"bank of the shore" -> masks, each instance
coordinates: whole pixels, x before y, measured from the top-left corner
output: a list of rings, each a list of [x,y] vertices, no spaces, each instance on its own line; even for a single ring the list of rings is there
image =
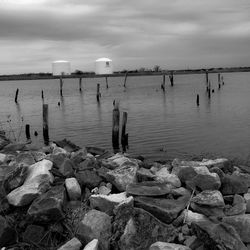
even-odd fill
[[[201,161],[184,161],[175,159],[170,163],[157,162],[146,160],[142,157],[132,158],[128,155],[120,153],[116,154],[102,149],[90,147],[86,148],[80,148],[67,140],[57,141],[39,149],[35,149],[25,143],[11,143],[2,134],[0,141],[0,247],[7,250],[22,249],[94,249],[147,249],[154,250],[158,249],[191,250],[214,249],[247,250],[250,245],[250,194],[247,190],[250,186],[250,173],[249,166],[237,165],[224,158],[211,160],[205,159]]]

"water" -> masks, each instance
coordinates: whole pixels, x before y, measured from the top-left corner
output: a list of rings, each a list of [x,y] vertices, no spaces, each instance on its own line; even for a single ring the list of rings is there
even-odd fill
[[[211,101],[207,98],[205,90],[205,75],[175,75],[175,86],[171,87],[167,78],[165,95],[160,88],[162,76],[127,77],[127,89],[123,88],[123,78],[109,78],[109,89],[106,89],[105,79],[83,79],[82,86],[82,94],[78,90],[78,79],[65,79],[63,89],[63,99],[59,94],[59,80],[10,81],[0,82],[0,117],[1,125],[8,133],[10,137],[14,137],[12,129],[15,133],[15,137],[25,138],[24,127],[26,123],[30,124],[33,142],[38,145],[42,145],[43,140],[42,133],[42,111],[41,90],[44,89],[45,103],[49,103],[49,132],[51,141],[66,138],[80,146],[96,146],[111,149],[111,132],[113,100],[120,99],[120,112],[127,111],[128,115],[127,130],[129,134],[129,152],[135,155],[141,155],[155,159],[165,159],[210,153],[210,154],[232,158],[237,157],[244,159],[249,158],[250,148],[249,132],[250,122],[250,73],[224,73],[225,85],[218,91],[217,74],[209,75],[215,92],[211,94]],[[96,83],[101,83],[101,100],[99,105],[96,100]],[[19,105],[15,104],[14,99],[16,88],[19,88]],[[196,107],[196,94],[200,94],[200,106]],[[37,139],[33,135],[35,130],[39,133]],[[6,122],[9,116],[10,123]]]

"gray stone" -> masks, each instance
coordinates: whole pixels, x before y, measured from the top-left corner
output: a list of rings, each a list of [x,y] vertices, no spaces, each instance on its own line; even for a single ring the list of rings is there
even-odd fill
[[[60,250],[80,250],[80,249],[82,246],[81,242],[75,237],[74,237],[59,248],[57,249]]]
[[[33,156],[30,152],[25,152],[18,154],[16,158],[16,162],[20,164],[23,164],[25,166],[29,166],[35,163],[35,160]]]
[[[44,228],[42,226],[34,225],[28,225],[24,233],[23,234],[23,240],[28,243],[35,243],[39,242],[43,239],[45,232]]]
[[[139,168],[137,172],[137,178],[139,182],[148,181],[152,181],[155,176],[150,170],[142,167],[143,168]]]
[[[246,202],[246,213],[250,213],[250,193],[246,193],[245,195],[244,193],[244,198]]]
[[[235,175],[225,175],[225,176],[222,180],[222,184],[220,190],[223,195],[240,194],[242,194],[247,193],[248,189],[248,185],[244,182],[242,182],[242,180],[239,176]]]
[[[98,239],[94,239],[88,243],[84,248],[83,250],[98,250],[99,243]]]
[[[215,190],[207,190],[200,193],[194,197],[192,198],[192,202],[193,202],[199,205],[205,205],[213,207],[224,207],[225,205],[224,200],[222,195],[219,191]]]
[[[245,199],[241,196],[237,194],[233,196],[235,197],[234,198],[233,202],[232,207],[228,208],[230,209],[225,209],[224,212],[226,216],[231,216],[236,215],[245,214],[246,210],[246,204]]]
[[[157,241],[159,242],[156,242],[150,246],[149,250],[192,250],[188,247],[183,245],[173,243],[161,242]]]
[[[85,186],[90,189],[92,189],[96,187],[102,182],[102,178],[95,172],[97,171],[91,170],[85,170],[83,171],[77,172],[75,175],[78,181],[81,186],[81,187]]]
[[[0,215],[0,247],[5,247],[16,242],[16,232],[13,227],[10,226],[7,221],[4,217]]]
[[[65,158],[61,165],[60,164],[59,170],[61,174],[65,177],[73,177],[74,175],[74,167],[75,169],[74,163],[70,160],[71,159]]]
[[[75,179],[77,178],[71,177],[73,178],[68,178],[65,180],[65,184],[68,195],[70,199],[71,200],[79,200],[81,197],[81,188],[77,180]]]

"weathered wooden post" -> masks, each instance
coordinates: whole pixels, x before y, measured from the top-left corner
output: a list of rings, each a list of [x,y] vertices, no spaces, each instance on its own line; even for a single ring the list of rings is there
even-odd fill
[[[63,90],[62,92],[63,86],[63,80],[61,75],[60,80],[60,95],[63,96]]]
[[[106,88],[108,89],[109,88],[108,83],[108,77],[107,76],[105,77],[106,83]]]
[[[25,132],[27,141],[29,141],[31,139],[30,134],[30,126],[31,125],[27,124],[25,126]]]
[[[127,112],[123,112],[122,126],[121,141],[122,148],[123,152],[126,152],[126,150],[128,146],[128,134],[126,134],[126,130],[127,118]]]
[[[171,85],[172,88],[174,85],[174,76],[172,71],[171,74],[169,76],[170,81]]]
[[[100,85],[98,82],[97,87],[97,91],[96,96],[98,103],[100,100],[100,95],[101,97],[100,90]]]
[[[221,84],[219,83],[218,85],[218,89],[220,89],[221,88]]]
[[[165,74],[163,74],[163,81],[161,85],[161,89],[165,92]]]
[[[49,134],[48,119],[48,104],[43,104],[43,133],[44,141],[45,145],[48,145],[49,143]]]
[[[15,101],[17,104],[19,90],[18,87],[15,94]]]
[[[199,94],[197,94],[196,101],[197,106],[199,106]]]
[[[120,115],[119,106],[119,102],[115,101],[112,103],[114,104],[113,115],[112,132],[112,144],[114,152],[115,153],[119,152],[119,125]]]
[[[206,69],[206,85],[208,86],[209,81],[208,76],[208,71]]]
[[[82,89],[82,78],[80,76],[79,81],[79,90],[81,93]]]
[[[43,101],[44,99],[44,93],[42,89],[41,93],[41,97]]]
[[[218,84],[220,84],[221,80],[221,76],[219,72],[218,77]]]
[[[221,77],[222,85],[224,85],[224,79],[222,75]]]
[[[124,80],[124,85],[123,85],[126,89],[126,84],[128,73],[129,72],[126,72]]]
[[[211,82],[209,80],[208,89],[208,97],[210,100],[211,96]]]

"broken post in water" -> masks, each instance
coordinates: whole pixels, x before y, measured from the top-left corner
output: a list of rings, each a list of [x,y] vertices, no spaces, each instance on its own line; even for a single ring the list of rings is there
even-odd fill
[[[171,85],[172,88],[174,85],[174,76],[172,71],[171,74],[169,76],[170,81]]]
[[[128,73],[129,72],[126,72],[124,80],[124,85],[123,85],[126,89],[126,84]]]
[[[63,80],[61,75],[60,80],[60,95],[63,96],[62,87],[63,89]]]
[[[48,104],[43,104],[43,130],[44,144],[47,145],[49,144],[49,134],[48,119]]]
[[[127,112],[123,112],[122,126],[121,141],[122,148],[123,152],[126,152],[126,150],[128,147],[128,134],[126,134],[126,130],[127,118]]]
[[[161,89],[165,92],[165,74],[163,74],[163,81],[161,85]]]
[[[199,94],[197,94],[196,101],[197,106],[199,106]]]
[[[211,96],[211,82],[209,80],[208,89],[208,97],[210,100]]]
[[[19,90],[18,87],[15,94],[15,101],[17,104]]]
[[[112,132],[112,144],[114,152],[115,153],[119,152],[119,125],[120,115],[119,106],[119,102],[115,101],[112,103],[114,104],[113,115]]]
[[[98,82],[97,87],[97,91],[96,96],[98,103],[100,100],[100,95],[101,97],[100,90],[100,85]]]
[[[106,83],[106,88],[108,89],[109,88],[108,83],[108,77],[107,76],[105,77]]]
[[[30,136],[30,126],[31,125],[27,124],[25,126],[25,132],[27,141],[30,141],[31,137]]]
[[[208,86],[209,82],[208,75],[208,71],[206,71],[206,86]]]
[[[81,93],[82,89],[82,78],[79,78],[79,90]]]
[[[218,77],[218,84],[220,84],[221,80],[221,76],[219,72]]]
[[[41,93],[41,97],[43,101],[44,99],[44,93],[42,89]]]

